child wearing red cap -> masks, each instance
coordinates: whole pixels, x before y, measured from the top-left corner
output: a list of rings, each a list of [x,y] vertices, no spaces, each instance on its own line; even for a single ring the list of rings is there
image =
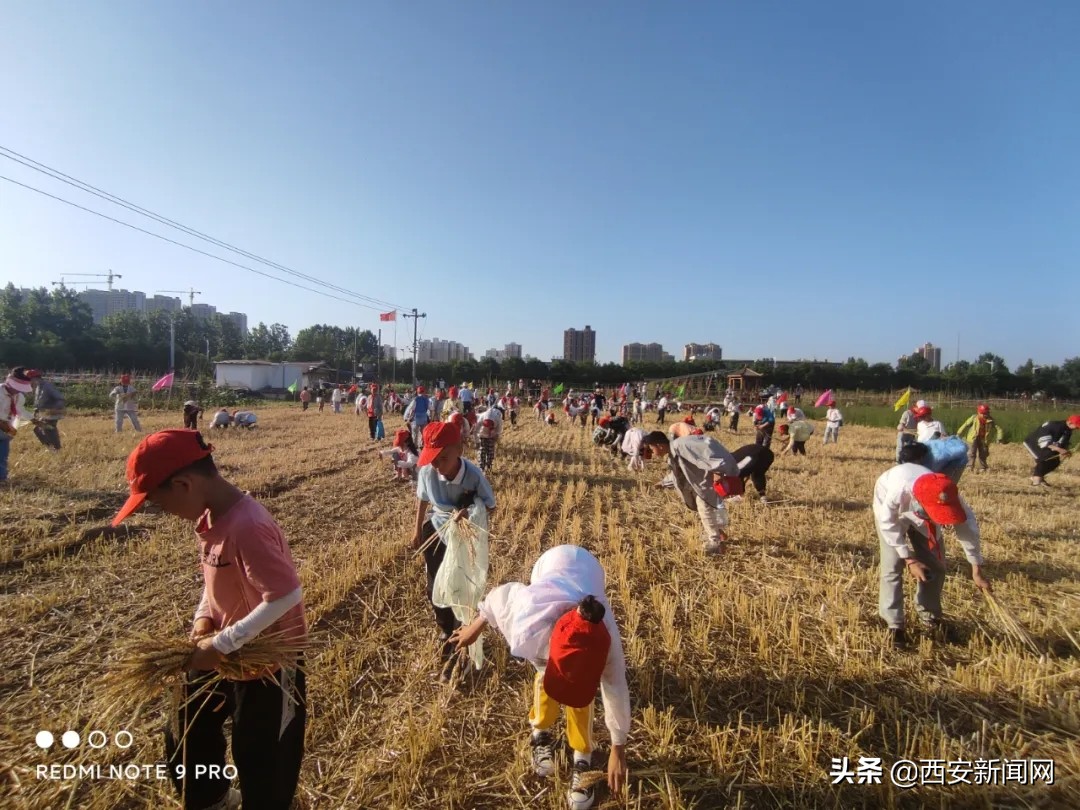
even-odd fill
[[[906,568],[917,581],[916,600],[917,611],[924,629],[940,636],[946,635],[942,617],[941,597],[946,571],[944,561],[942,527],[951,524],[972,568],[972,579],[979,588],[989,589],[990,585],[982,573],[983,561],[978,524],[970,508],[959,494],[955,484],[944,474],[932,472],[919,462],[926,457],[927,447],[918,443],[905,446],[902,452],[906,461],[888,470],[878,478],[874,491],[873,506],[881,559],[879,587],[879,613],[888,626],[894,647],[906,645],[903,575]]]
[[[964,422],[957,431],[957,435],[969,444],[969,451],[970,469],[974,474],[977,460],[981,463],[981,468],[984,473],[988,470],[988,447],[991,431],[993,431],[996,440],[999,444],[1003,438],[1003,431],[995,422],[991,415],[990,408],[987,404],[979,404],[975,413]]]
[[[914,413],[917,420],[916,425],[916,441],[920,442],[943,437],[947,434],[945,427],[941,421],[933,418],[933,412],[931,407],[928,405],[917,409]]]
[[[496,500],[490,484],[479,467],[462,457],[462,439],[460,430],[455,422],[434,422],[425,427],[423,447],[418,460],[417,507],[414,533],[408,544],[410,550],[422,549],[427,573],[427,596],[442,636],[440,680],[450,681],[455,663],[450,635],[460,625],[451,608],[436,606],[432,600],[434,581],[445,555],[446,546],[441,533],[448,521],[462,517],[464,511],[478,499],[487,508],[489,520],[495,510]],[[432,513],[428,518],[429,505]]]
[[[478,420],[476,428],[480,447],[479,458],[479,467],[486,473],[490,471],[495,459],[497,445],[503,428],[503,412],[498,406],[488,408],[478,415]]]
[[[555,773],[553,728],[558,719],[561,707],[565,707],[567,739],[574,752],[573,776],[568,798],[571,810],[587,810],[595,800],[594,788],[585,785],[582,776],[590,769],[594,742],[592,734],[593,707],[598,688],[601,695],[612,746],[608,761],[607,778],[612,794],[621,794],[627,775],[625,748],[630,726],[631,711],[624,653],[618,628],[604,592],[605,576],[599,561],[583,547],[563,544],[544,552],[533,567],[529,584],[510,582],[493,589],[479,605],[479,614],[473,622],[454,633],[453,640],[461,651],[476,641],[486,626],[493,625],[507,640],[512,655],[530,661],[536,670],[530,714],[532,758],[536,774],[546,777]]]
[[[376,451],[381,458],[390,461],[394,480],[399,481],[409,481],[415,472],[419,457],[419,451],[416,447],[409,430],[403,428],[396,431],[392,447]]]
[[[186,665],[185,699],[181,702],[177,724],[181,737],[166,732],[167,762],[185,766],[185,776],[171,775],[187,810],[238,806],[228,778],[224,774],[226,743],[222,726],[232,717],[232,755],[238,773],[243,807],[287,809],[291,805],[303,759],[306,681],[302,659],[270,676],[216,682],[209,687],[206,672],[215,669],[223,656],[237,650],[262,633],[279,633],[301,644],[307,639],[301,585],[282,530],[263,506],[219,475],[212,456],[212,449],[195,430],[168,430],[148,435],[130,455],[126,465],[131,494],[113,521],[114,527],[149,500],[165,512],[194,522],[204,581],[203,594],[195,614],[192,634],[198,645]]]
[[[1029,434],[1023,444],[1035,461],[1032,471],[1031,485],[1046,487],[1045,476],[1059,467],[1062,459],[1067,458],[1072,454],[1069,448],[1072,430],[1080,428],[1080,413],[1069,416],[1065,421],[1049,421],[1044,423]]]

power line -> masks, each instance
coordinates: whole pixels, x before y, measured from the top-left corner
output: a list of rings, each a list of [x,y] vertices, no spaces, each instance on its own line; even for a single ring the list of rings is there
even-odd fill
[[[0,179],[115,223],[199,254],[254,273],[261,276],[349,304],[379,311],[380,307],[345,298],[278,277],[257,269],[208,252],[115,218],[29,185],[23,183],[1,174]]]
[[[319,279],[240,248],[166,217],[83,181],[4,146],[0,145],[0,156],[85,192],[154,220],[160,223],[293,276],[319,285],[343,294],[396,310],[405,310],[403,306],[361,294]]]

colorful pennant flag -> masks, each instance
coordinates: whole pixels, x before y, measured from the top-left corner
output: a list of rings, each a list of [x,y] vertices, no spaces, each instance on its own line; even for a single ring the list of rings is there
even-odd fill
[[[560,383],[553,388],[553,393],[557,395],[563,393],[564,389],[564,383]]]
[[[380,321],[385,322],[392,321],[396,321],[396,310],[384,313],[380,313]]]
[[[172,387],[174,380],[174,372],[170,372],[164,376],[152,385],[152,391],[156,392],[168,388]]]
[[[685,392],[685,384],[680,385],[676,392],[676,396],[680,398],[684,396]]]
[[[909,386],[904,393],[899,398],[894,405],[894,411],[899,411],[906,407],[910,403],[911,389]]]
[[[828,403],[832,399],[834,399],[834,395],[832,389],[828,389],[819,397],[815,403],[815,407],[821,407]]]
[[[286,389],[291,393],[296,393],[297,389],[297,381],[294,380],[293,383]]]

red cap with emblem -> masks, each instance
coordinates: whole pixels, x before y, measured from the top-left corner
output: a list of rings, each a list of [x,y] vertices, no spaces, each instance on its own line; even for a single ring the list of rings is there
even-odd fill
[[[954,525],[964,523],[967,519],[967,514],[961,502],[956,484],[947,476],[941,473],[928,473],[915,480],[912,491],[915,498],[933,522],[940,525]]]
[[[543,680],[543,688],[545,693],[562,705],[578,708],[587,707],[594,700],[605,668],[611,643],[610,633],[602,621],[592,622],[581,615],[577,607],[558,618],[552,633]]]
[[[127,462],[126,474],[130,490],[129,497],[112,521],[112,525],[116,526],[142,506],[148,494],[161,486],[173,475],[184,468],[213,454],[213,446],[206,444],[199,432],[194,430],[173,429],[158,432],[145,437],[129,456]]]

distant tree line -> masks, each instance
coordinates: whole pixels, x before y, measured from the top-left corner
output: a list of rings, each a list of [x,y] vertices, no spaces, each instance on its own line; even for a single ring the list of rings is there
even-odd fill
[[[170,370],[170,328],[175,330],[175,368],[193,376],[211,373],[213,361],[228,359],[298,360],[322,360],[335,367],[352,369],[354,358],[361,363],[375,362],[378,351],[376,336],[369,330],[322,325],[305,328],[294,339],[285,325],[260,323],[243,335],[234,321],[218,313],[205,318],[194,315],[187,307],[177,312],[156,311],[148,313],[125,311],[108,317],[96,326],[90,308],[70,289],[19,291],[10,284],[0,292],[0,364],[4,366],[22,365],[51,370],[114,370],[131,369],[154,372]]]
[[[294,339],[285,325],[259,323],[245,335],[226,316],[195,317],[187,307],[178,312],[118,313],[95,326],[89,307],[70,289],[19,291],[10,284],[0,292],[0,366],[25,365],[54,371],[94,369],[168,371],[170,320],[175,330],[176,370],[192,376],[211,373],[213,361],[226,359],[319,360],[345,371],[357,364],[374,365],[378,358],[378,340],[372,331],[321,324],[301,329]],[[1049,397],[1080,399],[1080,356],[1064,360],[1061,365],[1037,366],[1031,359],[1011,371],[995,353],[983,353],[973,362],[961,360],[936,373],[919,354],[904,358],[895,366],[852,357],[839,366],[806,363],[774,365],[771,359],[759,359],[749,365],[765,376],[765,382],[787,388],[800,384],[807,388],[882,391],[912,387],[921,391],[942,391],[994,397],[1041,393]],[[728,370],[730,362],[704,360],[691,362],[603,364],[512,358],[501,361],[485,359],[417,365],[418,379],[493,383],[498,380],[551,380],[580,388]],[[412,380],[412,360],[398,361],[395,370],[398,381]],[[382,361],[382,379],[391,378],[391,363]]]

